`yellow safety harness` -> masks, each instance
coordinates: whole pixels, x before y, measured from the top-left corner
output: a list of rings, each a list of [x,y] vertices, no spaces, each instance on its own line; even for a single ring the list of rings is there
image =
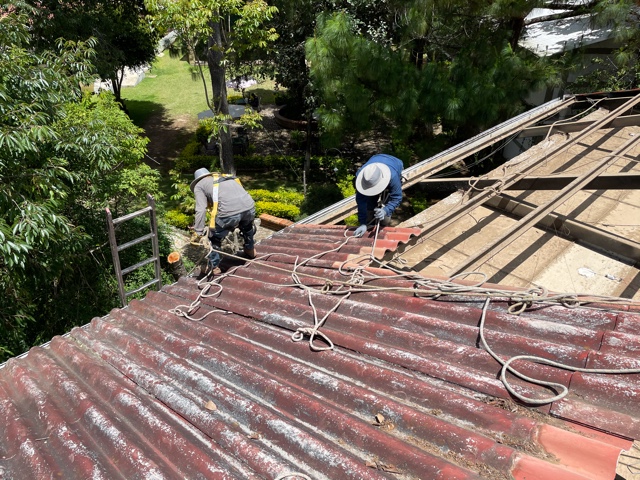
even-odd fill
[[[234,179],[239,185],[242,185],[239,179],[233,175],[217,174],[212,175],[214,181],[213,186],[213,204],[209,211],[210,215],[209,229],[215,229],[215,220],[217,215],[218,207],[218,200],[219,194],[218,187],[220,182]]]

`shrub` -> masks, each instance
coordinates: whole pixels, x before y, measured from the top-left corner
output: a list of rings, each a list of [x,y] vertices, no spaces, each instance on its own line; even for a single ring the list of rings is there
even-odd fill
[[[191,156],[180,156],[174,163],[174,169],[180,172],[193,173],[197,168],[206,167],[211,171],[217,170],[218,160],[217,156],[205,155],[195,155]]]
[[[355,175],[347,175],[346,177],[338,181],[337,185],[341,192],[343,196],[343,198],[347,198],[351,196],[355,195],[356,191],[354,181]]]
[[[307,214],[312,214],[343,199],[343,196],[338,186],[334,184],[322,184],[318,185],[311,185],[308,190],[306,197],[300,208],[301,212]]]
[[[203,155],[201,152],[203,145],[197,140],[191,140],[180,153],[174,164],[175,171],[193,173],[197,168],[206,167],[210,169],[215,169],[218,161],[217,157],[212,155]]]
[[[255,201],[260,201],[282,203],[299,207],[302,203],[304,199],[304,195],[298,192],[293,191],[289,191],[281,187],[275,192],[263,189],[249,190],[249,193]]]
[[[188,215],[176,209],[167,211],[164,217],[166,222],[175,227],[186,230],[192,224],[194,220],[193,215]]]
[[[294,205],[289,205],[282,203],[263,201],[255,201],[256,209],[256,215],[259,215],[263,213],[269,214],[274,216],[291,220],[295,220],[300,214],[300,208]]]
[[[237,170],[253,170],[268,171],[272,172],[276,170],[287,171],[302,171],[304,158],[300,157],[279,155],[237,155],[233,157]]]
[[[287,92],[276,92],[274,96],[274,101],[277,106],[282,106],[286,104],[288,99],[288,97]]]
[[[349,216],[344,219],[344,224],[348,226],[359,226],[359,222],[358,219],[357,214],[354,214]]]
[[[186,157],[193,156],[201,154],[201,150],[202,144],[195,140],[193,140],[186,144],[182,151],[180,152],[179,157]]]
[[[427,193],[418,191],[414,191],[410,197],[409,196],[409,201],[413,210],[413,212],[417,213],[421,212],[426,209],[438,202],[438,199],[430,198]]]
[[[209,139],[212,133],[212,129],[210,125],[205,122],[199,122],[198,126],[196,130],[195,135],[196,140],[200,145],[205,146],[209,141]]]

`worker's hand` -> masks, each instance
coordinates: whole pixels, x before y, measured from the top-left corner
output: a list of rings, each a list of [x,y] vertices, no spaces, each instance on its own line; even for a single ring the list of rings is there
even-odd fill
[[[367,230],[367,226],[364,224],[362,224],[356,229],[353,236],[356,237],[362,237],[366,231]]]
[[[374,218],[378,221],[383,221],[386,215],[386,211],[385,210],[382,206],[381,208],[375,208],[374,211]]]

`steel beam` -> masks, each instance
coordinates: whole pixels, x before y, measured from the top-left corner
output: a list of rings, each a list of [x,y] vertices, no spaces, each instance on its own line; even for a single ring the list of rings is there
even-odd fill
[[[524,128],[517,138],[540,136],[547,136],[550,130],[554,132],[572,133],[575,132],[580,131],[589,126],[594,121],[584,120],[579,121],[564,123],[555,123],[551,125],[543,125]],[[610,124],[601,128],[619,128],[631,126],[640,126],[640,115],[625,115],[612,120]]]
[[[620,236],[563,215],[552,212],[539,219],[536,227],[543,228],[555,234],[559,235],[595,250],[615,256],[618,260],[632,264],[640,261],[640,243],[634,242]],[[518,218],[524,218],[536,209],[537,205],[504,194],[489,199],[486,205]]]
[[[543,218],[564,202],[610,166],[610,162],[619,156],[624,155],[633,148],[640,140],[640,136],[634,136],[614,152],[606,157],[595,166],[592,170],[578,178],[566,187],[548,203],[538,207],[524,217],[507,233],[498,238],[477,253],[467,258],[448,273],[452,275],[471,270],[478,265],[483,263],[490,257],[503,249],[536,224]]]
[[[562,175],[552,175],[548,176],[529,176],[517,181],[502,190],[560,190],[576,179],[576,176]],[[604,174],[594,179],[583,188],[589,190],[596,190],[601,189],[612,190],[631,190],[640,189],[640,174],[628,173],[619,173],[615,174]],[[436,185],[441,186],[447,186],[449,190],[464,189],[469,187],[471,181],[476,188],[482,189],[494,184],[496,179],[478,178],[470,178],[444,178],[424,179],[419,182],[420,187],[430,188]]]

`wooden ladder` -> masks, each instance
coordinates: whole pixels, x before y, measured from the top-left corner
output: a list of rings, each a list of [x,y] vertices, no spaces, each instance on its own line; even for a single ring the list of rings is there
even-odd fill
[[[114,267],[118,282],[119,294],[122,307],[128,306],[127,298],[132,295],[156,284],[158,292],[161,288],[162,284],[156,219],[155,208],[155,202],[152,196],[147,194],[148,206],[142,209],[115,219],[113,219],[109,208],[106,208],[106,212],[110,244],[114,265]],[[119,224],[147,213],[150,215],[150,233],[141,237],[119,245],[117,243],[115,232],[115,226]],[[125,249],[138,244],[151,239],[153,256],[122,270],[120,263],[119,252]],[[155,264],[155,278],[136,289],[129,291],[125,291],[123,276],[152,262]]]

